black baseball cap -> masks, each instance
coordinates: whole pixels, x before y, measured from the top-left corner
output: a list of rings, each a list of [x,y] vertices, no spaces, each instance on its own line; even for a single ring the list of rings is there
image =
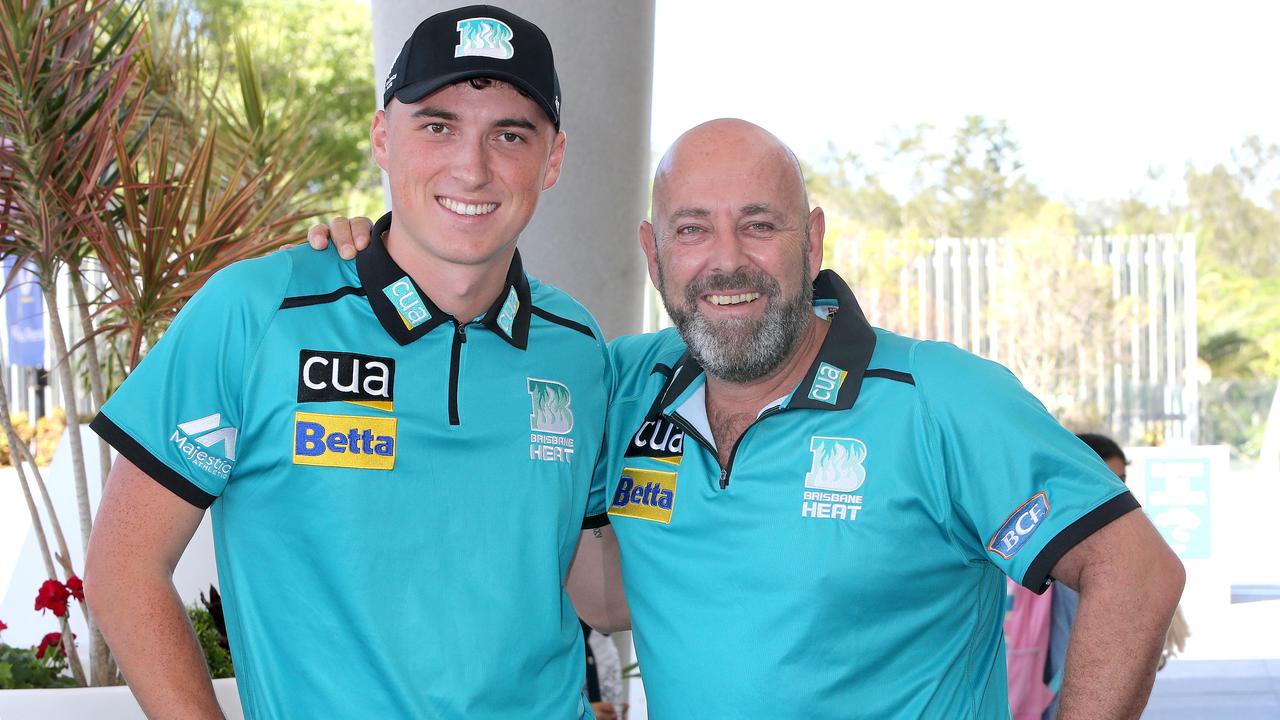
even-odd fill
[[[420,23],[406,42],[394,62],[384,83],[383,106],[387,106],[393,97],[404,103],[413,103],[448,85],[472,78],[484,77],[507,82],[525,92],[545,111],[558,131],[560,124],[560,88],[549,40],[539,27],[508,11],[489,5],[473,5],[438,13]]]

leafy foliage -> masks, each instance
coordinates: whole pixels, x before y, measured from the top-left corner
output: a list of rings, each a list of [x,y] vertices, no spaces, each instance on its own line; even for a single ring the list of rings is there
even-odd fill
[[[30,424],[28,414],[24,412],[14,413],[10,420],[23,443],[31,444],[34,440],[34,451],[37,465],[46,466],[50,463],[66,425],[65,412],[60,408],[54,408],[48,415],[38,418],[34,427]],[[10,455],[7,435],[0,432],[0,466],[12,464]]]
[[[62,674],[56,667],[36,657],[36,650],[17,648],[0,643],[0,689],[31,689],[73,687],[77,685],[73,678]]]
[[[207,609],[193,606],[188,608],[188,615],[194,628],[210,672],[210,676],[214,679],[234,677],[235,673],[231,656],[228,650],[221,644],[219,631],[211,614]]]
[[[307,148],[326,161],[326,171],[317,177],[314,192],[325,204],[374,215],[382,208],[380,176],[369,155],[369,125],[376,103],[372,75],[371,19],[367,4],[351,0],[328,2],[311,0],[186,0],[197,20],[195,30],[206,40],[210,51],[205,58],[206,67],[233,66],[246,47],[253,49],[259,81],[257,88],[264,111],[302,133]],[[226,105],[243,101],[225,87],[218,101]]]

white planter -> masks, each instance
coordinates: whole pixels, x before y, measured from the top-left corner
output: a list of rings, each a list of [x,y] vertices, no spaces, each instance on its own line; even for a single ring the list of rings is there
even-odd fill
[[[0,720],[82,720],[86,718],[97,720],[147,720],[128,687],[117,687],[23,690],[0,690]],[[215,692],[227,720],[244,720],[234,678],[213,680]]]

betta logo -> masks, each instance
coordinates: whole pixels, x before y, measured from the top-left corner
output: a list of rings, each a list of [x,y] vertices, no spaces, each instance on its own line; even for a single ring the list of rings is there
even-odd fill
[[[609,515],[635,518],[669,524],[674,506],[677,473],[673,472],[631,468],[625,468],[615,492],[613,500],[608,511]]]
[[[299,465],[386,470],[394,469],[396,454],[396,418],[335,415],[296,412],[295,419],[293,463]]]

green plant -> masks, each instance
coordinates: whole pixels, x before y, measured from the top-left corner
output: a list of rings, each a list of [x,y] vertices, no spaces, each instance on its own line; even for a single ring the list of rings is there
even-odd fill
[[[213,617],[207,609],[201,607],[191,606],[187,611],[195,631],[209,669],[211,678],[216,679],[234,677],[235,673],[231,656],[228,649],[222,646],[220,634]]]
[[[0,689],[28,689],[73,687],[77,684],[74,678],[64,675],[50,664],[37,657],[37,652],[34,648],[22,649],[0,643]]]

